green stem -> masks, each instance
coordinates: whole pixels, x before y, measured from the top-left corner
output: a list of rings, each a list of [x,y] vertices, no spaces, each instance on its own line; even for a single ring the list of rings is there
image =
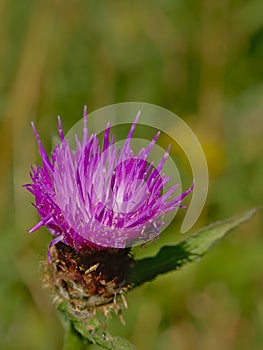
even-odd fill
[[[59,304],[57,304],[57,309],[59,313],[61,320],[65,330],[65,334],[64,345],[63,350],[83,350],[87,349],[89,344],[96,344],[105,349],[112,350],[136,350],[136,348],[125,339],[120,337],[113,337],[107,332],[101,329],[101,325],[99,321],[96,317],[92,317],[84,322],[83,320],[79,320],[71,314],[68,311],[66,302],[62,302]],[[87,330],[90,328],[92,331]]]
[[[63,350],[83,350],[87,349],[88,344],[86,340],[74,329],[74,327],[71,322],[70,324],[65,331],[64,343]]]

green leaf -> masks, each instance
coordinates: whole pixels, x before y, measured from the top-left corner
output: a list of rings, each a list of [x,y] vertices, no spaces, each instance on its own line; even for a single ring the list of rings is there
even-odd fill
[[[135,346],[133,345],[126,339],[118,336],[116,337],[111,336],[108,332],[104,332],[106,333],[103,333],[103,336],[95,335],[94,337],[95,343],[99,345],[103,348],[111,350],[136,350]]]
[[[166,246],[162,247],[156,256],[142,259],[136,261],[134,266],[131,270],[130,274],[130,278],[133,288],[152,280],[157,276],[180,268],[186,264],[200,259],[204,254],[208,252],[213,245],[220,239],[224,237],[228,232],[249,219],[256,213],[257,209],[253,209],[242,214],[223,221],[220,221],[203,228],[196,233],[190,236],[173,246]]]
[[[238,216],[222,221],[214,223],[209,226],[202,229],[196,233],[188,237],[184,240],[173,246],[166,246],[162,248],[156,256],[135,261],[135,264],[131,270],[130,274],[130,278],[133,288],[153,279],[158,275],[180,268],[187,263],[195,261],[201,258],[212,246],[216,242],[225,236],[228,232],[249,219],[254,215],[257,210],[253,209]],[[96,344],[105,349],[112,350],[136,350],[136,348],[125,339],[120,337],[114,337],[104,330],[100,323],[99,319],[95,316],[91,316],[85,320],[81,319],[69,312],[67,303],[65,301],[57,304],[57,308],[60,314],[62,322],[66,330],[65,343],[63,350],[83,350],[88,348],[88,344]]]

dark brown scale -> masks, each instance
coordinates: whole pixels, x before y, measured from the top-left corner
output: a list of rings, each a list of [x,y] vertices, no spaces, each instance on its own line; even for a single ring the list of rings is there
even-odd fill
[[[114,249],[96,250],[92,248],[86,248],[77,252],[72,248],[63,243],[59,243],[51,248],[51,253],[52,261],[46,265],[48,286],[53,287],[55,294],[60,296],[62,301],[64,300],[71,304],[72,310],[77,312],[86,311],[90,312],[98,307],[103,307],[112,303],[116,303],[116,297],[126,292],[130,287],[128,276],[129,271],[134,262],[129,249]]]

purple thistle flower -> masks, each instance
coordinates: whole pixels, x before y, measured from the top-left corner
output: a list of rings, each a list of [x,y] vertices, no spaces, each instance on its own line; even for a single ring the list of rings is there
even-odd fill
[[[183,198],[193,190],[193,186],[176,198],[171,200],[171,195],[179,185],[171,187],[165,194],[163,189],[170,179],[161,173],[168,154],[169,149],[165,153],[159,164],[155,167],[153,163],[149,163],[147,159],[160,133],[159,131],[146,148],[141,149],[137,155],[133,155],[130,144],[140,113],[136,117],[122,149],[116,147],[114,143],[114,137],[110,138],[110,124],[108,123],[105,130],[103,149],[99,145],[97,135],[88,136],[86,107],[84,113],[83,138],[81,142],[76,135],[76,150],[71,150],[63,132],[60,117],[58,117],[58,128],[61,141],[54,149],[49,159],[33,123],[32,127],[37,140],[42,161],[42,166],[33,166],[30,174],[32,183],[24,185],[35,197],[35,206],[42,220],[28,232],[33,232],[42,226],[46,226],[54,238],[50,243],[50,247],[60,242],[70,246],[77,251],[89,247],[97,249],[130,247],[135,243],[144,243],[157,236],[160,232],[160,228],[164,223],[162,219],[165,213],[173,210],[180,206]]]

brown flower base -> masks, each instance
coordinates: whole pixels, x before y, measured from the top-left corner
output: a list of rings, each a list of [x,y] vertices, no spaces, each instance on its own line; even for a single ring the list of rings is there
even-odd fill
[[[106,314],[113,310],[118,314],[122,306],[127,307],[126,301],[124,297],[125,292],[131,288],[128,279],[128,273],[134,261],[130,253],[130,249],[114,249],[96,250],[92,248],[87,248],[77,252],[72,248],[63,243],[59,243],[51,248],[51,263],[46,263],[46,281],[49,287],[51,286],[54,291],[55,298],[55,302],[67,301],[69,307],[69,311],[76,316],[85,318],[94,313],[99,308]]]

